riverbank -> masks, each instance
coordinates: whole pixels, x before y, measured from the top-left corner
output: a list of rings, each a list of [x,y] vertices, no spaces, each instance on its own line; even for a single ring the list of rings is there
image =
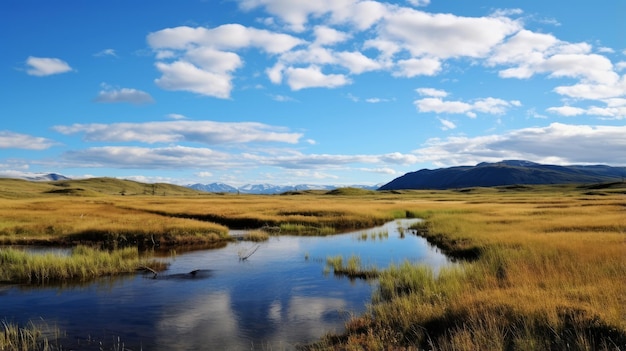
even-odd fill
[[[626,348],[626,299],[623,293],[626,273],[626,198],[623,190],[600,194],[577,189],[555,187],[538,189],[530,188],[510,193],[477,193],[460,203],[431,204],[420,214],[426,221],[419,226],[420,235],[441,246],[444,252],[465,260],[458,266],[444,269],[436,275],[426,268],[407,265],[393,267],[381,273],[377,292],[367,313],[353,318],[346,323],[346,332],[328,336],[322,341],[308,347],[312,350],[349,350],[356,349],[379,350],[413,350],[422,349],[445,350],[567,350],[617,350]]]

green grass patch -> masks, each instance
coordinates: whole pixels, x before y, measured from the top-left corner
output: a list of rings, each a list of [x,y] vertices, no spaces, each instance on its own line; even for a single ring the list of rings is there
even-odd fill
[[[341,255],[327,258],[326,263],[328,269],[332,269],[335,275],[345,276],[352,279],[357,278],[365,279],[378,277],[379,271],[374,267],[362,267],[360,256],[352,255],[345,262],[343,258]]]

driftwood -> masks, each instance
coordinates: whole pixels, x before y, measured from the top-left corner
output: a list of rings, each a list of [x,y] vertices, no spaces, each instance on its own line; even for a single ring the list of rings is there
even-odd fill
[[[142,266],[138,268],[153,273],[153,279],[156,279],[158,275],[158,272],[151,268],[146,266]]]
[[[240,261],[244,261],[248,259],[251,256],[259,249],[260,245],[257,245],[253,250],[246,252],[245,251],[241,251],[237,254],[239,254],[239,259]]]

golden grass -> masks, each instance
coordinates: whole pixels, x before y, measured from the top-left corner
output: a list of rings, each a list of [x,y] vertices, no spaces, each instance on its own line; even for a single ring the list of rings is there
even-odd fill
[[[560,186],[508,187],[451,191],[405,191],[381,193],[361,192],[314,192],[277,196],[234,195],[194,196],[103,196],[96,199],[56,195],[0,200],[0,242],[74,242],[94,236],[116,238],[116,242],[135,240],[137,232],[145,240],[178,235],[191,241],[215,236],[215,240],[226,240],[226,227],[249,229],[265,227],[280,228],[281,234],[326,234],[374,226],[395,218],[421,217],[427,220],[417,231],[453,257],[471,259],[435,274],[423,268],[404,264],[381,273],[379,289],[368,312],[347,322],[346,333],[327,337],[311,349],[377,350],[392,349],[472,350],[479,349],[499,350],[572,349],[582,350],[626,348],[626,199],[626,185],[588,187]]]
[[[249,231],[243,235],[243,240],[255,242],[260,242],[269,240],[270,236],[268,232],[261,230],[253,230]]]
[[[228,229],[220,224],[185,218],[176,218],[122,207],[125,201],[115,202],[118,198],[110,197],[106,200],[74,199],[61,197],[23,200],[0,200],[0,244],[74,244],[84,242],[102,242],[112,247],[133,245],[147,247],[151,247],[158,243],[160,247],[193,243],[204,244],[228,239]]]
[[[442,196],[446,201],[417,206],[416,210],[428,220],[420,231],[429,239],[442,244],[451,255],[466,257],[471,251],[473,260],[442,271],[438,276],[426,268],[404,264],[381,273],[379,287],[369,312],[348,322],[346,333],[328,337],[310,349],[355,350],[414,350],[421,349],[444,350],[567,350],[617,350],[626,348],[626,201],[624,193],[590,196],[572,188],[565,191],[545,188],[499,193],[491,189],[458,197]]]
[[[3,320],[0,324],[2,325],[0,332],[0,350],[15,351],[44,351],[57,350],[59,347],[49,340],[55,340],[62,336],[58,328],[52,328],[47,325],[40,323],[37,324],[32,321],[23,326]]]
[[[150,267],[150,270],[158,271],[166,268],[166,263],[149,259],[141,256],[136,248],[126,248],[110,251],[103,251],[84,246],[76,246],[69,255],[64,255],[52,253],[31,253],[16,249],[8,248],[0,249],[0,282],[11,282],[40,284],[63,281],[85,281],[98,277],[116,275],[135,272],[143,267]]]

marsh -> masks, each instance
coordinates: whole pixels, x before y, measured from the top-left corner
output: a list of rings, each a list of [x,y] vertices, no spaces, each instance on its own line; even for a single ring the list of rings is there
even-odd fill
[[[328,332],[342,332],[345,323],[351,316],[363,313],[372,296],[375,280],[350,279],[335,275],[326,269],[326,258],[340,255],[344,257],[358,256],[364,265],[382,268],[406,261],[425,264],[437,269],[451,263],[447,258],[407,228],[418,219],[393,221],[373,229],[324,237],[274,236],[263,242],[235,241],[220,249],[194,251],[165,258],[170,264],[169,269],[155,277],[151,274],[101,278],[91,283],[38,286],[16,285],[3,289],[1,302],[4,319],[24,324],[30,320],[43,320],[65,332],[67,337],[58,342],[64,348],[77,347],[98,349],[101,341],[104,345],[123,342],[125,348],[159,350],[186,349],[293,349],[297,345],[315,341]],[[238,252],[257,247],[256,252],[245,261],[238,260]]]

